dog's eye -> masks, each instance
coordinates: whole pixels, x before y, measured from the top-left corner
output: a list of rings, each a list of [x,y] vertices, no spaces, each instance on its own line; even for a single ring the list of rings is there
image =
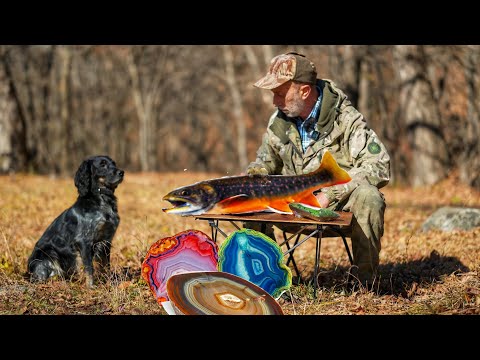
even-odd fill
[[[100,165],[100,166],[104,166],[103,167],[107,165],[107,164],[106,160],[101,160]]]

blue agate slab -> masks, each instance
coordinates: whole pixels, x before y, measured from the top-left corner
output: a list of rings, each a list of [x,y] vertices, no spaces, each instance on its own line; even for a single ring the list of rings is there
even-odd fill
[[[269,237],[262,233],[251,229],[243,229],[234,232],[226,238],[219,248],[218,259],[218,270],[239,276],[255,284],[265,290],[273,297],[278,299],[284,291],[288,290],[292,283],[292,277],[291,270],[285,265],[283,254],[279,245]]]

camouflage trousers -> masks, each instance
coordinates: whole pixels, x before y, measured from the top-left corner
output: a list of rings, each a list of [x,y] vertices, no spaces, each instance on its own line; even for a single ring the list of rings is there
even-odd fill
[[[379,262],[379,255],[381,248],[381,238],[384,232],[384,214],[386,206],[384,197],[377,187],[370,185],[360,185],[351,193],[349,197],[340,203],[334,203],[328,208],[338,211],[348,211],[353,213],[351,228],[352,228],[351,237],[354,267],[351,272],[356,277],[363,283],[367,281],[371,284],[377,274]],[[275,240],[273,225],[284,231],[291,233],[295,233],[299,230],[298,226],[279,223],[268,223],[246,222],[243,227],[261,231]]]

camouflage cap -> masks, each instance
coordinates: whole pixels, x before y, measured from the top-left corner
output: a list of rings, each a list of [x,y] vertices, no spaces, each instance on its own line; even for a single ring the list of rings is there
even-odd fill
[[[307,59],[304,55],[293,52],[279,55],[272,59],[268,73],[253,85],[259,88],[271,90],[291,80],[312,84],[315,84],[317,75],[316,68],[313,62]]]

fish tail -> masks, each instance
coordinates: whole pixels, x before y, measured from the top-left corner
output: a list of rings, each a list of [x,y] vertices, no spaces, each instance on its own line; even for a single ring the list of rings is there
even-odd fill
[[[324,171],[326,171],[332,175],[332,181],[329,186],[333,185],[342,184],[347,182],[351,180],[351,178],[347,171],[346,171],[340,167],[331,153],[326,151],[322,158],[321,164],[317,170],[313,173],[318,173]]]

